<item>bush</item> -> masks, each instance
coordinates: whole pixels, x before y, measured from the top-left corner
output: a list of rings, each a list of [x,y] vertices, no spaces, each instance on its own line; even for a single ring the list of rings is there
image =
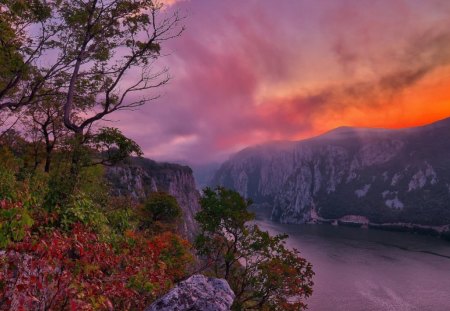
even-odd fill
[[[2,168],[0,165],[0,199],[15,200],[17,199],[17,185],[14,172],[8,169]]]
[[[155,192],[151,193],[148,199],[144,204],[142,225],[145,227],[163,225],[165,224],[174,225],[178,222],[182,215],[182,211],[175,197],[171,196],[171,195],[164,192]]]
[[[174,283],[175,279],[183,277],[186,266],[190,261],[187,242],[177,236],[169,234],[158,236],[151,241],[138,234],[129,233],[121,245],[121,251],[117,252],[107,243],[102,242],[96,234],[82,225],[78,224],[68,233],[57,230],[39,237],[29,235],[22,241],[11,246],[6,252],[0,253],[0,292],[1,310],[8,310],[13,307],[19,310],[142,310],[159,296],[167,291]],[[170,252],[170,261],[166,258],[167,252]]]
[[[87,226],[97,233],[99,233],[106,229],[107,219],[105,216],[94,203],[92,200],[83,193],[78,194],[73,196],[70,203],[66,206],[60,209],[60,217],[61,227],[69,231],[75,223],[80,223]]]
[[[33,220],[30,215],[27,209],[22,206],[22,204],[16,203],[14,204],[7,200],[0,200],[0,249],[4,249],[13,242],[21,241],[25,237],[27,230],[33,225]]]
[[[36,171],[31,174],[24,176],[24,179],[19,183],[18,188],[20,192],[18,196],[18,200],[22,202],[26,207],[31,208],[42,207],[45,201],[46,196],[48,192],[49,176],[43,172],[39,171]]]
[[[106,216],[109,225],[114,232],[118,234],[123,234],[127,231],[133,230],[135,226],[134,225],[134,221],[135,215],[132,210],[127,208],[121,209],[116,209],[106,212]]]

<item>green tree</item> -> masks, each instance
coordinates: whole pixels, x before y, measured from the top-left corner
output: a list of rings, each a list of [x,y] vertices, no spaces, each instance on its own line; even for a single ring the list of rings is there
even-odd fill
[[[176,224],[180,219],[183,213],[179,205],[176,198],[165,192],[160,191],[156,192],[152,192],[149,196],[147,200],[144,205],[144,211],[147,224],[154,224],[158,222],[168,224]]]
[[[108,166],[114,165],[131,155],[141,156],[143,154],[139,144],[123,135],[119,129],[115,128],[106,127],[101,129],[89,139],[89,146],[92,147],[95,153],[91,158],[95,159],[90,163],[95,165],[100,164]]]
[[[44,100],[28,107],[25,112],[22,123],[25,127],[27,136],[33,146],[35,157],[35,170],[42,160],[41,157],[44,157],[44,171],[49,174],[54,152],[54,151],[63,144],[65,138],[67,138],[68,132],[64,126],[62,116],[62,111],[58,105],[61,101],[54,98],[47,98]],[[43,156],[39,157],[39,153],[43,153]]]
[[[246,209],[252,203],[244,199],[237,192],[222,188],[212,189],[206,188],[200,202],[202,210],[195,216],[200,228],[200,234],[196,237],[195,246],[199,254],[209,263],[210,272],[216,277],[227,279],[236,296],[232,310],[299,310],[307,308],[304,299],[312,294],[312,279],[313,273],[311,264],[301,257],[298,251],[288,249],[285,245],[286,235],[271,236],[266,232],[261,231],[256,225],[248,224],[255,216]]]
[[[33,102],[46,92],[39,93],[47,80],[51,78],[66,65],[61,62],[56,62],[50,66],[42,65],[42,57],[46,52],[55,47],[54,36],[58,30],[52,22],[52,17],[51,13],[54,1],[36,0],[30,1],[0,0],[0,112],[6,108],[15,109]],[[32,31],[38,27],[39,31]]]
[[[132,0],[93,0],[83,1],[61,0],[54,9],[54,13],[60,22],[60,30],[57,35],[60,44],[59,53],[66,63],[72,64],[70,70],[65,71],[65,86],[66,96],[63,103],[65,126],[74,133],[72,165],[71,170],[72,175],[77,176],[80,157],[79,150],[86,140],[84,136],[89,135],[94,123],[117,111],[135,109],[159,97],[149,91],[168,83],[168,69],[154,70],[154,63],[160,57],[161,43],[179,35],[183,29],[179,24],[180,18],[176,12],[169,16],[162,10],[163,5],[157,1],[151,0],[136,1]],[[83,117],[76,113],[81,110],[85,112]]]
[[[5,108],[16,109],[25,105],[37,104],[51,100],[61,109],[63,123],[73,134],[72,145],[71,173],[73,178],[79,174],[79,164],[83,160],[84,150],[83,146],[93,135],[94,123],[103,119],[111,113],[122,110],[133,110],[159,97],[150,91],[165,84],[169,81],[168,68],[155,69],[154,63],[160,57],[161,47],[164,42],[179,35],[183,30],[178,13],[163,9],[163,4],[156,0],[88,0],[84,1],[62,0],[36,0],[30,1],[0,0],[0,111],[4,114]]]

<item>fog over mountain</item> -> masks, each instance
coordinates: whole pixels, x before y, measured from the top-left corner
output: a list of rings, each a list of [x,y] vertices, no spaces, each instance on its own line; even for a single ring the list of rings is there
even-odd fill
[[[326,219],[356,219],[360,216],[370,223],[408,223],[432,226],[450,225],[450,118],[425,126],[396,130],[364,128],[341,127],[314,138],[293,142],[275,142],[247,148],[236,154],[223,164],[216,174],[211,185],[220,185],[234,189],[249,198],[253,199],[257,206],[270,206],[272,219],[284,223],[301,223]]]

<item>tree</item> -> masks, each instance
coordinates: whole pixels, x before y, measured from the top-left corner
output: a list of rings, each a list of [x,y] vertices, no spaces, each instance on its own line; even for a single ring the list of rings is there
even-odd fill
[[[0,134],[0,138],[20,120],[20,114],[17,109],[31,102],[36,96],[39,90],[43,84],[45,75],[52,76],[52,71],[47,68],[46,73],[42,70],[43,77],[37,69],[38,60],[46,49],[50,48],[50,38],[51,36],[48,23],[50,16],[50,8],[41,0],[27,1],[0,0],[0,127],[4,130]],[[41,31],[37,32],[32,35],[28,33],[32,24],[40,25]]]
[[[175,197],[165,192],[152,192],[144,204],[143,211],[143,215],[141,223],[141,227],[150,229],[156,232],[169,230],[169,232],[173,230],[175,225],[177,225],[182,215],[182,210],[179,205]]]
[[[62,111],[58,105],[58,100],[47,98],[44,101],[28,107],[25,114],[26,119],[23,123],[27,128],[27,133],[35,147],[36,158],[38,157],[38,152],[43,144],[45,157],[44,171],[49,173],[52,160],[52,155],[54,150],[57,145],[62,143],[63,138],[67,136],[67,130],[64,126],[63,121],[63,115]],[[35,169],[39,163],[39,159],[36,159],[35,163]]]
[[[162,43],[181,34],[184,28],[179,25],[181,19],[177,12],[171,13],[163,9],[163,4],[153,0],[97,0],[75,1],[71,0],[23,1],[0,0],[1,25],[1,43],[0,56],[2,64],[8,64],[0,78],[0,108],[15,108],[38,103],[45,99],[58,100],[57,104],[62,111],[64,124],[74,135],[71,174],[77,176],[83,152],[81,146],[88,141],[85,136],[93,136],[92,130],[94,124],[113,112],[121,110],[132,110],[159,97],[147,91],[165,85],[169,79],[167,68],[154,70],[154,63],[160,56]],[[63,100],[59,103],[59,97],[63,93]]]
[[[62,31],[58,34],[58,38],[64,49],[60,52],[69,55],[68,59],[73,65],[73,69],[69,72],[66,98],[64,104],[64,121],[66,126],[76,133],[82,133],[96,121],[115,111],[137,108],[158,96],[142,97],[136,100],[130,99],[131,94],[158,87],[168,82],[167,68],[153,73],[152,66],[154,62],[160,55],[161,43],[179,35],[183,29],[178,26],[180,19],[177,13],[164,17],[160,20],[162,5],[152,0],[133,1],[129,0],[90,0],[85,2],[79,1],[63,0],[57,11],[63,23]],[[77,100],[84,94],[83,104],[93,112],[98,109],[93,115],[77,122],[72,119],[72,114],[77,108]]]
[[[96,134],[88,138],[89,146],[93,149],[95,153],[91,158],[98,158],[89,165],[95,165],[102,164],[108,166],[113,166],[130,155],[134,154],[138,156],[142,156],[142,151],[139,145],[133,140],[128,138],[121,133],[121,131],[116,128],[104,127],[99,130]]]
[[[46,81],[54,78],[56,74],[67,66],[61,58],[53,62],[49,59],[43,66],[42,58],[47,52],[55,47],[54,35],[59,31],[52,18],[52,11],[55,1],[36,0],[30,1],[0,0],[0,110],[11,109],[16,109],[29,104],[35,100],[52,93],[40,92]]]
[[[310,263],[300,257],[297,250],[289,250],[285,245],[286,235],[271,236],[266,232],[261,231],[257,226],[248,224],[255,216],[246,209],[252,203],[244,199],[236,192],[222,188],[212,189],[206,188],[200,201],[202,210],[195,216],[200,228],[200,234],[196,237],[195,246],[199,255],[206,259],[209,264],[210,271],[214,276],[226,279],[237,296],[232,310],[299,310],[307,308],[304,299],[312,294],[312,281],[313,271]]]
[[[60,43],[60,54],[67,59],[66,63],[72,64],[71,71],[67,71],[66,97],[63,104],[65,126],[75,134],[71,173],[76,176],[79,159],[78,148],[85,142],[84,137],[90,130],[93,124],[115,111],[135,109],[159,97],[153,94],[142,96],[143,92],[164,85],[169,79],[166,68],[154,72],[152,64],[160,57],[161,43],[179,35],[183,29],[179,25],[180,18],[176,12],[169,16],[163,16],[161,4],[152,0],[133,1],[129,0],[91,0],[84,2],[80,1],[62,0],[55,13],[63,23],[57,39]],[[73,115],[80,109],[87,112],[87,118],[74,119]]]

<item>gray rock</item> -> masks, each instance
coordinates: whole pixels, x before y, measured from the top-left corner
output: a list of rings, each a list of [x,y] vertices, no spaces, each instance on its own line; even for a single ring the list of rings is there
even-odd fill
[[[315,138],[294,142],[275,142],[247,148],[234,155],[219,168],[210,186],[219,185],[236,190],[259,206],[272,206],[271,219],[283,223],[297,223],[314,222],[317,218],[328,219],[339,219],[347,215],[355,215],[364,216],[374,223],[393,223],[400,222],[424,225],[439,226],[450,224],[450,118],[430,125],[408,129],[392,130],[342,127]]]
[[[149,306],[145,311],[228,311],[233,303],[235,296],[228,283],[222,279],[208,278],[202,275],[194,275],[180,283],[168,293]]]
[[[112,194],[129,196],[137,201],[145,200],[152,192],[161,191],[167,192],[176,198],[183,212],[183,219],[179,226],[179,232],[185,237],[192,241],[197,233],[197,225],[194,218],[200,208],[199,203],[200,194],[197,190],[192,171],[190,167],[168,163],[160,163],[144,158],[133,158],[130,163],[107,168],[106,176],[112,186]]]

